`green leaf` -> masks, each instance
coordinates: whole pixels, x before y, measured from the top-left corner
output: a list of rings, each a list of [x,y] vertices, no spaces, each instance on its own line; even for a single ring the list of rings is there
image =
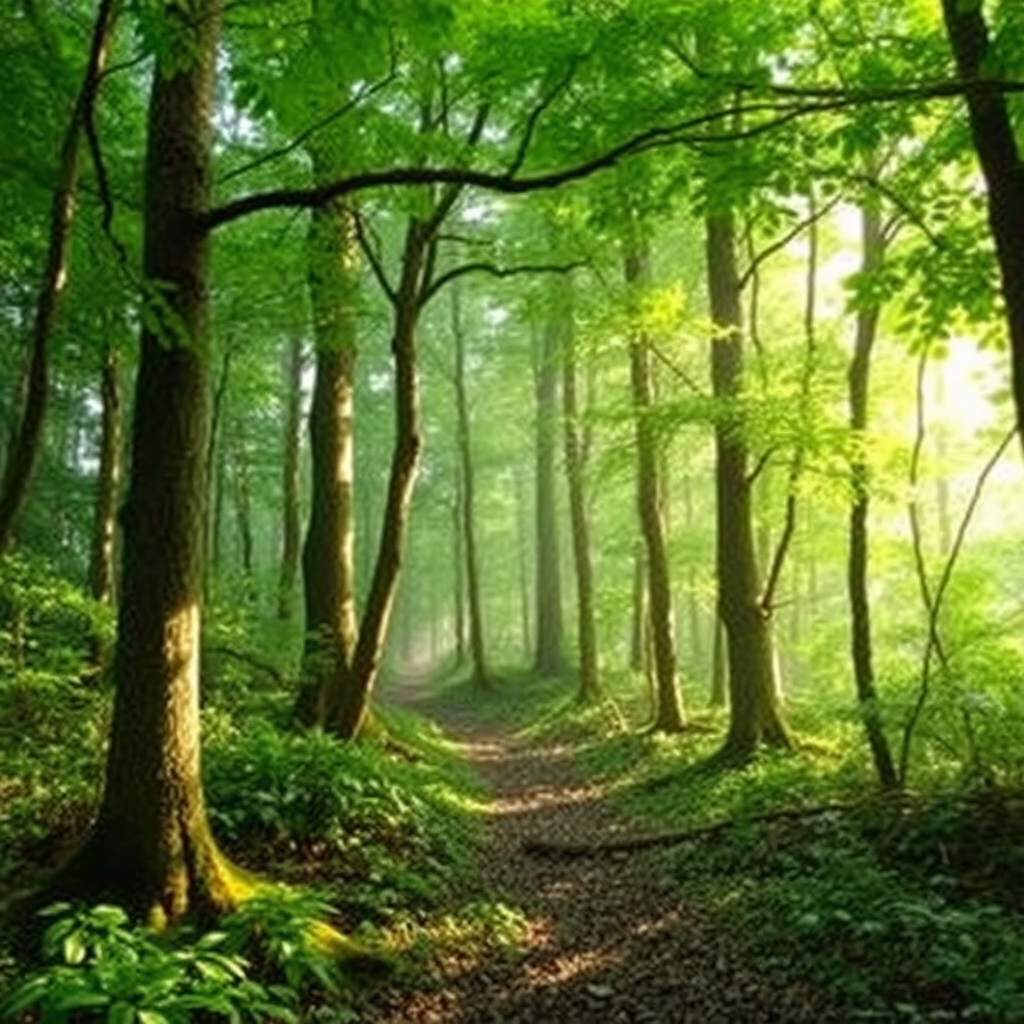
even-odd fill
[[[169,1019],[157,1011],[148,1009],[139,1009],[137,1015],[138,1024],[170,1024]]]

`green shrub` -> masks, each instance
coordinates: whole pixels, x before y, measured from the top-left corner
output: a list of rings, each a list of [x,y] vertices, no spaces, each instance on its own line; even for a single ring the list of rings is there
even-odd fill
[[[224,951],[226,935],[214,932],[182,945],[162,944],[142,929],[128,927],[127,915],[118,907],[105,905],[76,909],[67,904],[55,904],[42,913],[53,920],[44,934],[43,953],[46,964],[24,977],[0,1004],[0,1020],[18,1020],[30,1010],[48,1024],[81,1023],[104,1020],[109,1024],[188,1024],[199,1019],[226,1019],[232,1022],[276,1020],[285,1024],[297,1020],[294,997],[286,989],[266,987],[248,976],[249,964],[240,955]]]

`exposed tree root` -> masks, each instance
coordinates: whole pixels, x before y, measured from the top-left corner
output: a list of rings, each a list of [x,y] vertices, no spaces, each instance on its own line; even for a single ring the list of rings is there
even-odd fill
[[[708,839],[740,826],[798,820],[833,814],[847,814],[881,802],[878,798],[853,802],[835,802],[808,807],[786,808],[751,816],[722,820],[698,827],[591,839],[580,841],[551,841],[540,839],[530,839],[523,842],[523,850],[531,855],[560,857],[585,857],[611,852],[631,853],[655,847],[676,845],[694,840]],[[887,798],[886,802],[891,803],[893,799]]]

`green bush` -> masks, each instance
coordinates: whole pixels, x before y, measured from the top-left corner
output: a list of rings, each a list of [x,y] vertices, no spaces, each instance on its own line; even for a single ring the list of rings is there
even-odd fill
[[[55,904],[42,913],[53,920],[45,932],[43,943],[44,966],[26,975],[0,1004],[0,1020],[19,1020],[30,1010],[49,1024],[88,1024],[93,1021],[105,1021],[109,1024],[188,1024],[197,1020],[227,1019],[232,1022],[276,1020],[286,1024],[297,1020],[294,997],[286,988],[267,987],[248,976],[249,965],[241,955],[225,951],[225,933],[211,933],[180,945],[162,944],[141,928],[129,928],[126,914],[118,907],[105,905],[76,909],[67,904]]]
[[[337,899],[356,920],[380,920],[407,906],[432,903],[454,871],[465,864],[467,823],[442,775],[425,765],[400,759],[369,743],[343,744],[319,732],[297,734],[284,732],[257,720],[241,736],[211,746],[206,757],[205,781],[211,816],[217,833],[232,852],[261,864],[290,862],[300,875],[328,861]]]

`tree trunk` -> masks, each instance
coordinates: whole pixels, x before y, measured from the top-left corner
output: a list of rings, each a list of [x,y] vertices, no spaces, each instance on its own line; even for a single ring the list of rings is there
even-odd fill
[[[536,439],[536,548],[535,552],[536,644],[533,669],[541,676],[557,677],[563,669],[561,581],[556,492],[556,465],[559,362],[563,355],[559,351],[564,332],[560,319],[565,314],[561,310],[549,308],[535,350],[534,376],[536,409],[535,435]]]
[[[79,155],[81,137],[89,119],[102,76],[115,23],[117,6],[114,0],[101,0],[93,26],[89,57],[75,104],[62,140],[57,183],[51,204],[46,268],[36,305],[22,408],[8,451],[0,488],[0,555],[9,550],[13,537],[14,523],[24,501],[40,444],[49,392],[49,345],[62,293],[66,284],[80,162]]]
[[[683,730],[684,720],[678,686],[674,631],[674,620],[664,516],[663,482],[660,471],[658,445],[650,415],[654,405],[654,390],[650,351],[643,325],[637,322],[631,329],[630,346],[631,381],[636,423],[636,442],[638,465],[638,509],[645,550],[656,711],[653,728],[658,731],[673,733]],[[645,242],[634,242],[625,257],[625,281],[633,292],[650,282],[649,252]]]
[[[562,384],[565,460],[577,595],[577,639],[579,654],[579,679],[577,699],[580,704],[592,703],[599,695],[597,640],[594,603],[593,568],[591,558],[589,520],[584,487],[585,464],[578,397],[576,347],[573,326],[572,297],[572,281],[557,279],[553,298],[561,300],[551,314],[566,317],[567,327],[562,343]]]
[[[470,650],[472,665],[472,680],[475,685],[484,686],[488,682],[475,532],[475,484],[471,445],[470,422],[465,374],[465,341],[461,316],[460,294],[457,282],[452,288],[452,327],[455,346],[455,368],[454,379],[457,415],[457,440],[460,458],[460,471],[462,506],[462,544],[465,557],[465,578],[467,597]]]
[[[375,565],[353,660],[351,685],[345,689],[341,704],[331,711],[331,729],[343,739],[357,736],[366,718],[373,686],[378,675],[404,552],[411,500],[418,471],[422,442],[417,346],[417,331],[429,270],[426,258],[436,232],[438,217],[428,224],[414,218],[408,224],[402,262],[401,280],[394,297],[395,322],[392,343],[395,377],[395,433],[381,533]]]
[[[849,524],[848,587],[851,614],[851,649],[855,683],[862,719],[880,783],[885,789],[896,789],[898,781],[878,702],[874,679],[868,582],[868,522],[870,498],[869,467],[865,448],[868,419],[868,399],[871,356],[877,335],[880,306],[874,302],[862,304],[857,312],[855,345],[848,372],[850,423],[853,440],[850,465],[852,499]],[[861,272],[866,276],[877,273],[884,257],[884,243],[878,206],[865,206],[862,212],[863,250]]]
[[[295,709],[297,719],[306,726],[319,725],[330,728],[333,716],[348,699],[347,692],[356,685],[350,674],[358,635],[354,572],[354,374],[356,351],[354,252],[355,239],[351,213],[342,201],[336,199],[313,211],[309,242],[309,282],[315,334],[315,374],[309,420],[312,476],[310,517],[302,553],[305,611],[305,641],[302,660],[302,681]]]
[[[151,297],[152,307],[142,337],[134,407],[133,450],[128,499],[122,515],[124,534],[123,589],[114,662],[115,700],[103,798],[90,839],[59,881],[71,891],[113,900],[158,925],[185,915],[220,912],[239,901],[241,881],[217,850],[208,826],[201,785],[199,734],[199,656],[204,547],[205,464],[208,423],[208,235],[195,225],[208,204],[213,88],[220,9],[215,0],[195,4],[190,19],[181,5],[168,4],[165,17],[187,40],[192,61],[171,71],[158,63],[149,108],[144,215],[144,271],[147,282],[161,281],[161,299]]]
[[[649,672],[647,661],[648,647],[648,599],[645,544],[641,536],[634,545],[630,633],[629,667],[632,672],[637,674]]]
[[[453,576],[454,628],[454,646],[455,668],[461,668],[466,659],[466,630],[465,565],[463,519],[463,502],[462,458],[460,449],[456,462],[455,473],[455,491],[452,512]],[[459,422],[457,417],[456,434],[459,430]]]
[[[116,598],[116,543],[117,507],[121,474],[121,457],[123,429],[119,359],[113,349],[109,347],[104,356],[101,374],[101,434],[89,576],[91,597],[95,600],[114,607]]]
[[[247,442],[244,434],[237,437],[232,460],[232,473],[233,495],[239,540],[242,572],[246,600],[254,597],[254,541],[251,506],[251,484]]]
[[[709,291],[714,332],[711,347],[713,392],[720,408],[715,424],[717,520],[717,566],[720,616],[725,628],[729,675],[730,721],[728,734],[720,756],[726,761],[742,761],[752,757],[761,741],[788,747],[789,741],[777,702],[771,609],[762,604],[754,538],[748,447],[737,422],[735,408],[743,386],[743,342],[741,326],[741,288],[736,264],[734,220],[730,210],[707,215],[706,238]]]
[[[1024,245],[1024,168],[1005,94],[989,89],[974,89],[967,94],[969,122],[974,144],[986,183],[989,221],[1001,274],[1002,292],[1006,308],[1011,353],[1012,385],[1019,435],[1024,445]],[[961,80],[969,84],[985,80],[990,41],[982,3],[959,0],[942,0],[946,29]]]
[[[299,502],[301,443],[302,377],[304,365],[302,339],[296,335],[289,343],[285,371],[285,385],[287,390],[282,477],[282,541],[277,610],[278,621],[288,621],[292,618],[295,589],[298,575],[301,540],[301,528]]]

